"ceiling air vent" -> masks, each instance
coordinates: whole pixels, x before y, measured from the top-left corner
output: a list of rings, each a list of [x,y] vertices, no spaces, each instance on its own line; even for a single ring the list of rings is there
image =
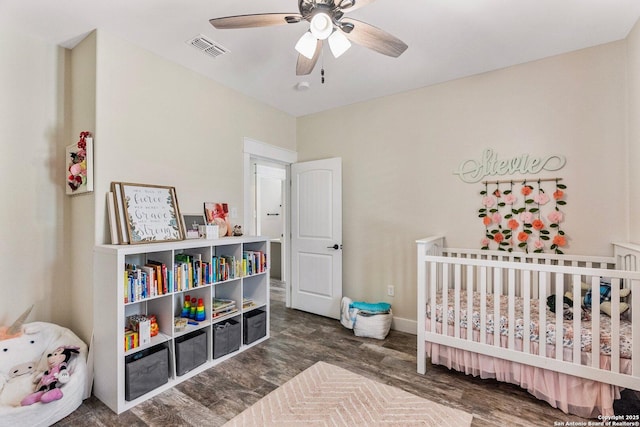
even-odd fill
[[[201,51],[206,54],[214,58],[221,55],[229,53],[229,50],[225,48],[219,44],[208,39],[202,35],[198,35],[192,39],[187,41],[187,43]]]

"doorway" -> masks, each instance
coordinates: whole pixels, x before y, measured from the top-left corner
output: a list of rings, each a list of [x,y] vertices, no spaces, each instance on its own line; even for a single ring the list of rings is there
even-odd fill
[[[279,222],[282,226],[280,241],[275,241],[276,237],[270,246],[274,252],[279,252],[280,260],[276,260],[273,253],[271,253],[271,268],[280,266],[281,283],[285,289],[285,307],[291,307],[290,278],[290,222],[289,215],[290,185],[290,165],[297,161],[297,153],[293,151],[263,143],[249,138],[244,138],[243,154],[244,196],[244,228],[248,235],[258,235],[266,226],[266,232],[277,233],[277,231],[271,231],[269,222],[258,225],[258,193],[262,193],[263,182],[268,188],[276,185],[272,178],[279,180],[284,170],[284,178],[281,182],[281,200],[280,215],[265,215],[269,213],[276,213],[276,211],[264,210],[264,217],[276,219],[270,222]],[[261,176],[267,175],[266,179],[257,180],[259,167]],[[272,203],[268,206],[273,207]]]
[[[287,221],[286,204],[284,197],[286,178],[286,166],[263,161],[255,158],[252,163],[255,191],[255,213],[254,217],[256,234],[268,238],[270,242],[271,266],[271,279],[278,282],[286,283],[286,259],[283,255],[285,221]]]

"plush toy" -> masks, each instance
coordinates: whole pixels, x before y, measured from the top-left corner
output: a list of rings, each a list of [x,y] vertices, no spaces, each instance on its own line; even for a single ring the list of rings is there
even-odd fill
[[[36,370],[37,362],[33,361],[16,365],[10,369],[6,383],[2,392],[0,395],[0,405],[9,406],[20,406],[21,399],[34,391],[33,378]]]
[[[600,311],[611,317],[612,312],[611,295],[611,280],[606,278],[601,278],[600,283],[600,303],[599,307]],[[582,282],[581,290],[583,295],[582,299],[584,308],[590,310],[592,305],[592,298],[591,285]],[[629,296],[631,291],[629,288],[621,288],[619,293],[621,300]],[[619,305],[619,315],[621,315],[629,309],[629,304],[625,302],[621,302]],[[572,298],[572,294],[568,291],[565,296]]]
[[[41,323],[23,324],[32,308],[28,308],[10,327],[0,327],[0,394],[2,393],[5,385],[12,377],[11,372],[12,368],[27,361],[39,360],[46,349],[48,342],[47,338],[43,334],[43,328]]]
[[[574,315],[574,302],[569,292],[563,296],[563,318],[566,320],[572,320]],[[556,294],[547,297],[547,305],[552,313],[556,312]],[[590,316],[589,312],[584,308],[586,307],[581,307],[581,320],[590,320]]]
[[[601,278],[600,283],[600,310],[611,317],[611,283],[609,279]],[[584,298],[584,303],[587,308],[590,308],[592,304],[592,298],[591,287],[587,284],[583,284],[582,289],[586,291]],[[629,309],[629,305],[625,302],[621,302],[619,312],[620,316]],[[631,290],[628,288],[622,288],[620,291],[620,299],[625,298],[629,295]]]
[[[27,406],[37,402],[48,403],[60,399],[64,396],[59,388],[70,380],[70,374],[67,369],[69,361],[74,354],[79,354],[79,347],[62,346],[47,355],[47,359],[48,369],[43,373],[37,376],[38,383],[35,392],[25,397],[21,402],[21,406]]]

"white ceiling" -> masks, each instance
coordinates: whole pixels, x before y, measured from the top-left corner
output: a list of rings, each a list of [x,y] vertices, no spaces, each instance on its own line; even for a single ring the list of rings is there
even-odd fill
[[[357,45],[335,60],[326,46],[315,70],[308,76],[295,76],[297,53],[293,46],[308,26],[308,22],[272,27],[225,30],[214,29],[208,22],[210,18],[234,15],[277,12],[298,13],[298,1],[291,0],[0,0],[0,25],[67,47],[72,47],[94,29],[103,30],[295,116],[300,116],[383,96],[625,38],[640,16],[640,0],[378,0],[347,15],[383,29],[404,41],[409,47],[400,58],[391,58]],[[212,59],[185,42],[201,34],[230,50],[229,54]],[[298,92],[293,88],[301,81],[309,81],[310,89]],[[326,84],[320,84],[320,65],[325,69]]]

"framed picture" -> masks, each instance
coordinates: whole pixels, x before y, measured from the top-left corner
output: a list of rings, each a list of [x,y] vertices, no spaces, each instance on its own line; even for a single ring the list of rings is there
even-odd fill
[[[93,138],[86,136],[87,132],[83,132],[78,143],[66,146],[66,172],[66,194],[69,195],[81,194],[93,191]]]
[[[126,183],[117,183],[120,188],[128,240],[130,244],[149,243],[167,241],[183,240],[185,235],[178,204],[175,188],[166,186]]]
[[[228,218],[229,212],[228,205],[227,203],[211,202],[204,202],[204,210],[206,223],[210,225],[218,225],[219,237],[230,236],[232,235],[232,227]]]
[[[111,192],[113,193],[114,203],[114,210],[115,216],[116,230],[118,237],[118,242],[121,244],[128,244],[129,242],[128,234],[127,229],[127,224],[122,196],[121,186],[119,182],[111,182]]]
[[[199,226],[207,225],[203,214],[182,214],[183,224],[187,239],[200,237],[199,230]]]

